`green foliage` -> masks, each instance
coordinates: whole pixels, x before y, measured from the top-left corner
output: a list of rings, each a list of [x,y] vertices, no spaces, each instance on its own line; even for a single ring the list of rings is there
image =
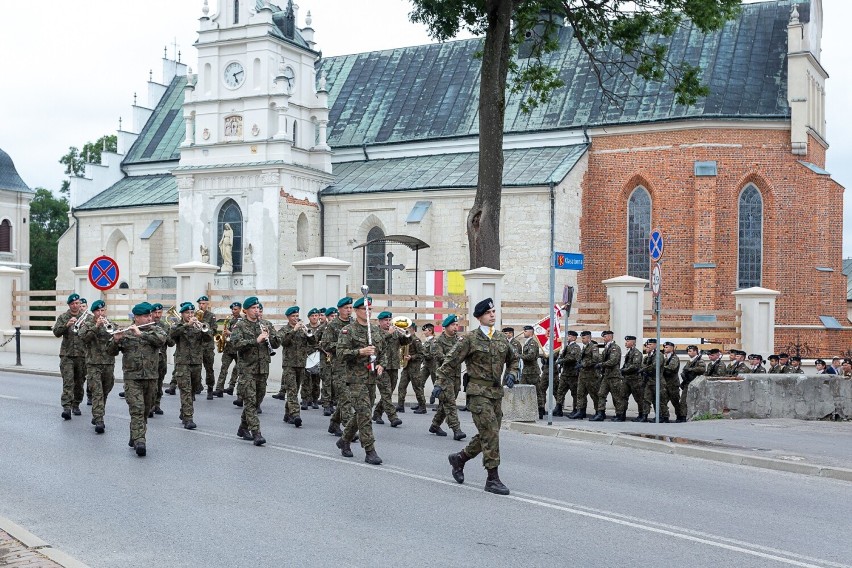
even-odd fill
[[[68,202],[64,197],[56,198],[52,192],[43,188],[37,188],[36,193],[30,204],[30,217],[29,221],[30,241],[30,257],[32,267],[30,271],[30,288],[34,290],[55,290],[55,281],[57,274],[57,250],[59,238],[68,227]]]
[[[78,176],[83,174],[85,167],[85,163],[100,163],[102,151],[117,152],[117,135],[106,135],[93,142],[87,142],[80,151],[76,146],[69,147],[68,152],[59,159],[59,163],[65,165],[65,174],[73,176]],[[59,193],[67,194],[71,185],[65,180],[62,185]]]
[[[699,415],[694,416],[691,420],[693,421],[712,420],[717,420],[724,419],[724,416],[721,414],[708,413],[704,413]]]

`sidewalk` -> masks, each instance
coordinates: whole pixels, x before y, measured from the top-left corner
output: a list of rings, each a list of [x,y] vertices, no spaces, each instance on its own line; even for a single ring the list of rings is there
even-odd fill
[[[87,566],[53,547],[28,531],[7,519],[0,517],[0,566],[14,568],[88,568]]]

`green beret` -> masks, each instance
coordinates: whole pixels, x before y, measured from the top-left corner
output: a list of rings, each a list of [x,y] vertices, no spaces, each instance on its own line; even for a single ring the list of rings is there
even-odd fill
[[[264,308],[262,303],[258,301],[257,306],[258,304],[259,309],[262,311]]]
[[[209,298],[205,295],[201,295],[197,300],[198,302],[205,301],[209,301]]]
[[[252,297],[247,297],[244,301],[242,305],[243,309],[247,309],[255,305],[259,304],[259,299],[255,296],[250,296]]]
[[[327,317],[332,315],[338,313],[338,312],[337,308],[333,307],[330,307],[325,310],[325,314]]]
[[[153,310],[151,304],[147,302],[143,302],[136,305],[132,308],[132,314],[135,316],[139,316],[146,315],[150,314]]]
[[[160,303],[156,303],[152,304],[153,311],[161,310],[163,309],[163,305]]]
[[[364,307],[365,299],[363,296],[353,302],[353,308],[357,309],[358,308]],[[372,304],[372,299],[371,297],[367,297],[367,301],[371,304]]]
[[[87,300],[84,298],[80,298],[80,300],[81,304],[87,305],[85,304],[87,304]]]
[[[300,308],[297,306],[292,306],[288,308],[287,308],[284,315],[288,317],[294,314],[298,314],[300,312]]]
[[[337,308],[340,308],[344,306],[353,304],[353,300],[352,298],[347,296],[348,297],[341,298],[337,303]]]
[[[97,310],[105,307],[105,302],[102,300],[97,300],[92,304],[91,308],[92,312]]]
[[[69,305],[75,301],[79,300],[80,296],[75,293],[73,293],[68,296],[67,303]]]
[[[240,302],[236,301],[234,302],[232,302],[229,307],[232,309],[236,307],[237,308],[241,308],[242,306],[242,304]]]
[[[378,320],[388,319],[392,317],[392,313],[388,311],[381,311],[377,317]]]
[[[458,317],[454,314],[451,314],[444,318],[442,322],[442,327],[446,327],[458,321]]]
[[[308,317],[320,313],[320,310],[316,308],[312,308],[308,313]]]
[[[194,310],[195,308],[192,303],[188,302],[181,305],[179,312],[182,313],[189,310]]]

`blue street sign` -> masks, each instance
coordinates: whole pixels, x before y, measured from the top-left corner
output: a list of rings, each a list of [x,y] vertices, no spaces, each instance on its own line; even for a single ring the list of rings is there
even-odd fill
[[[651,233],[649,240],[649,253],[652,261],[656,262],[660,260],[663,254],[664,246],[663,236],[660,230],[656,230]]]
[[[573,270],[582,270],[584,267],[584,255],[580,253],[554,252],[554,268],[558,269]]]

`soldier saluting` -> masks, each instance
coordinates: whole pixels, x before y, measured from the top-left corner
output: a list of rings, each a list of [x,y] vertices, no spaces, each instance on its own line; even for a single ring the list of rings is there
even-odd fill
[[[479,321],[478,328],[465,335],[452,349],[437,372],[438,378],[437,390],[452,384],[454,371],[464,362],[469,376],[467,391],[469,408],[478,432],[461,452],[449,455],[448,459],[452,469],[452,476],[459,484],[464,482],[464,464],[482,452],[484,466],[488,473],[485,490],[496,494],[507,495],[509,490],[499,478],[498,467],[500,462],[499,433],[502,417],[502,405],[503,390],[501,380],[505,366],[508,370],[506,377],[506,386],[513,388],[518,370],[518,356],[503,334],[494,330],[496,313],[492,299],[488,298],[476,304],[473,314]]]

